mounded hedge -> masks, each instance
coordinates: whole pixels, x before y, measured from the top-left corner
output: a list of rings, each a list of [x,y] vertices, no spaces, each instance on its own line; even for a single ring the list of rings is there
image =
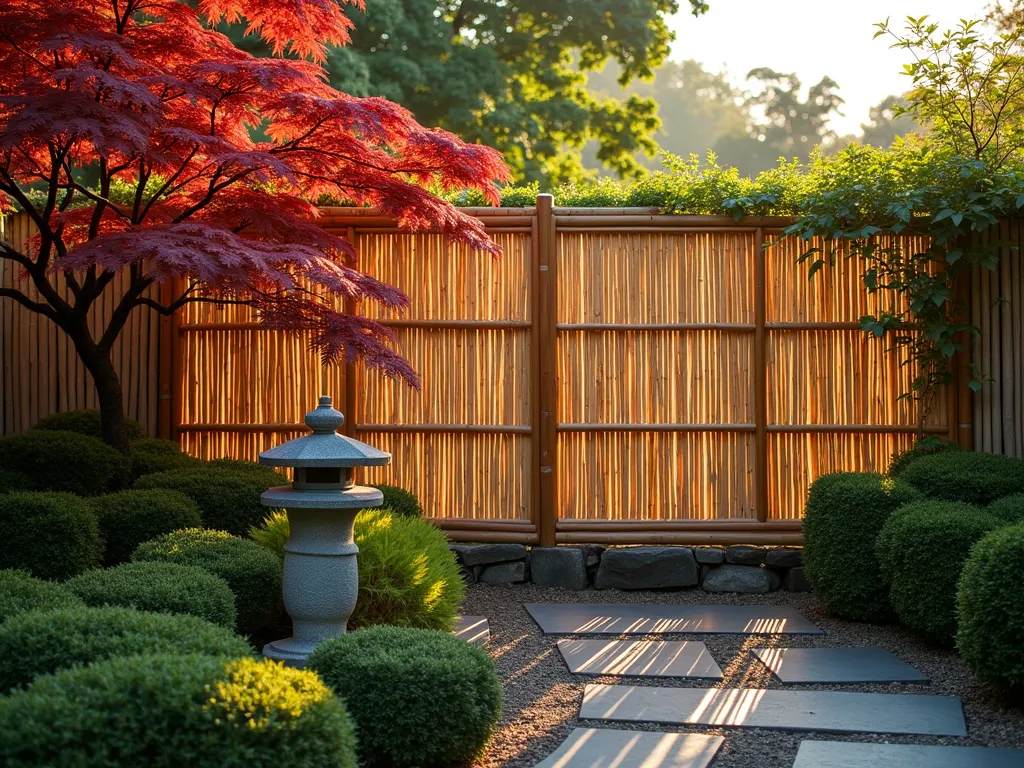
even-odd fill
[[[0,568],[22,569],[39,578],[62,580],[99,566],[101,562],[103,547],[96,518],[88,501],[68,493],[16,492],[0,496]]]
[[[154,438],[143,438],[132,442],[129,447],[130,451],[130,473],[133,481],[142,476],[175,469],[180,469],[194,465],[197,461],[181,451],[179,446],[172,441]]]
[[[911,463],[924,456],[942,453],[965,450],[955,442],[933,436],[918,441],[910,448],[893,456],[888,468],[888,476],[893,477],[899,477],[902,473]]]
[[[958,626],[956,639],[959,650],[966,663],[980,680],[1009,689],[1017,694],[1024,691],[1024,620],[1024,578],[1024,523],[1001,528],[988,534],[973,547],[960,577],[957,594]]]
[[[229,631],[193,616],[141,612],[129,608],[111,607],[95,608],[84,607],[47,611],[33,611],[11,617],[0,626],[0,693],[31,682],[39,676],[74,666],[112,658],[155,653],[178,655],[199,654],[240,657],[251,654],[252,650],[245,640]]]
[[[113,765],[171,768],[356,768],[354,732],[343,703],[312,673],[253,659],[230,659],[201,656],[146,656],[111,660],[41,678],[29,688],[0,701],[0,763],[9,768],[74,765],[78,768],[108,768]]]
[[[286,476],[272,467],[263,465],[249,461],[224,457],[203,462],[205,466],[215,469],[234,471],[258,479],[264,483],[266,488],[275,486],[286,485],[290,482]]]
[[[1004,497],[1024,492],[1024,461],[1001,455],[966,451],[951,451],[919,458],[908,464],[901,474],[901,478],[920,490],[927,497],[940,500],[957,501],[983,506]]]
[[[921,498],[920,492],[902,482],[871,473],[831,473],[818,478],[811,486],[806,507],[804,525],[804,565],[806,575],[814,591],[831,612],[840,617],[856,621],[885,621],[892,616],[887,589],[882,582],[875,553],[875,539],[889,517],[898,507]]]
[[[117,451],[96,438],[72,432],[33,430],[0,438],[0,467],[18,473],[29,482],[28,490],[66,492],[84,496],[95,496],[124,487],[128,470],[125,458]]]
[[[956,633],[956,596],[959,577],[972,545],[1002,524],[983,509],[961,502],[926,500],[906,505],[891,516],[878,536],[877,551],[883,575],[889,585],[889,597],[900,623],[924,635],[932,641],[941,644],[952,644]]]
[[[225,580],[198,567],[166,562],[139,562],[123,564],[112,568],[89,571],[66,582],[66,587],[86,604],[91,607],[114,606],[132,608],[142,611],[192,615],[233,631],[236,625],[235,597]]]
[[[23,473],[17,471],[6,469],[0,469],[0,494],[11,493],[9,492],[28,490],[32,487],[32,483],[29,477]]]
[[[57,413],[43,418],[32,428],[36,430],[73,432],[102,440],[101,415],[99,409],[83,409]],[[125,419],[124,428],[126,437],[130,442],[145,437],[145,432],[140,423],[130,419]]]
[[[384,497],[381,507],[389,509],[397,515],[421,518],[423,514],[423,509],[418,497],[409,491],[399,487],[387,484],[375,484],[374,487],[381,491]]]
[[[484,749],[502,713],[502,690],[492,660],[484,650],[442,631],[380,626],[353,632],[320,644],[309,658],[307,668],[315,672],[346,702],[357,726],[360,766],[417,766],[424,768],[469,764]]]
[[[0,571],[0,622],[19,614],[35,610],[53,610],[83,606],[83,601],[64,585],[39,579],[22,570],[8,569]]]
[[[166,562],[199,567],[224,580],[234,594],[237,613],[237,626],[239,633],[250,636],[261,634],[275,623],[282,610],[282,563],[278,557],[255,542],[233,536],[223,531],[199,529],[187,529],[168,534],[139,546],[131,558],[136,562]]]
[[[192,499],[199,508],[204,526],[216,530],[223,530],[237,536],[246,536],[251,527],[259,525],[268,510],[260,502],[260,495],[270,487],[265,477],[256,472],[214,467],[200,463],[195,466],[165,471],[142,476],[133,484],[133,488],[139,490],[165,489],[180,492]]]
[[[189,497],[179,492],[165,489],[129,490],[98,497],[92,500],[104,546],[104,564],[109,566],[127,562],[139,544],[176,530],[201,526],[202,520],[198,507]]]
[[[1015,495],[1004,497],[993,502],[986,508],[986,511],[1006,524],[1015,524],[1024,522],[1024,494],[1015,494]]]

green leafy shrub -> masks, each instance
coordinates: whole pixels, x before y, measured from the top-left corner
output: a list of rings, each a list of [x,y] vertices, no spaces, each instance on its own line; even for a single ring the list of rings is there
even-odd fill
[[[17,491],[30,490],[32,485],[30,478],[23,473],[17,471],[6,469],[0,469],[0,494]]]
[[[175,491],[163,489],[147,490],[130,490],[98,497],[91,500],[99,525],[100,534],[104,542],[104,565],[114,565],[128,561],[139,544],[175,530],[200,526],[202,521],[198,507],[188,496]]]
[[[252,541],[236,537],[222,531],[198,529],[187,529],[168,534],[139,546],[131,558],[136,562],[166,562],[199,567],[227,582],[235,597],[238,632],[247,635],[258,635],[274,624],[282,609],[282,563],[274,554]]]
[[[419,518],[423,516],[423,509],[419,500],[413,493],[396,486],[385,484],[377,484],[373,486],[382,492],[383,496],[382,508],[386,508],[399,515]]]
[[[196,466],[160,472],[143,476],[134,483],[133,488],[141,490],[166,489],[180,492],[192,499],[199,508],[203,523],[207,527],[240,536],[246,535],[251,527],[260,523],[268,510],[260,502],[260,495],[270,487],[266,479],[252,472],[218,468],[199,464]]]
[[[382,626],[353,632],[320,644],[309,658],[308,669],[316,672],[348,705],[357,726],[360,766],[417,766],[424,768],[468,764],[484,749],[501,715],[502,690],[492,661],[485,650],[439,631]]]
[[[120,453],[98,439],[71,432],[31,430],[23,433],[0,438],[0,464],[5,470],[17,472],[29,481],[28,490],[66,492],[84,496],[94,496],[123,487],[127,474],[126,461]]]
[[[60,412],[44,417],[31,428],[37,430],[52,431],[73,432],[102,440],[101,415],[99,409],[84,409]],[[145,432],[140,423],[126,418],[124,426],[126,438],[131,441],[145,437]]]
[[[875,539],[890,515],[899,507],[922,497],[919,492],[900,481],[869,473],[831,473],[818,478],[810,488],[804,522],[804,564],[807,577],[819,599],[836,615],[853,621],[884,621],[891,616],[887,590],[881,582],[878,563],[875,556]]]
[[[66,582],[66,587],[90,607],[116,606],[151,612],[192,615],[233,631],[236,625],[235,597],[224,580],[199,567],[167,562],[139,562],[123,564],[112,568],[88,571]]]
[[[1024,578],[1024,523],[1001,528],[988,534],[973,546],[962,572],[957,592],[958,625],[956,641],[965,662],[980,680],[1018,692],[1024,690],[1024,655],[1020,652],[1024,645]]]
[[[25,571],[13,569],[0,570],[0,622],[18,614],[35,610],[52,610],[82,606],[82,601],[73,592],[63,585],[35,578]]]
[[[272,467],[244,460],[227,458],[226,457],[203,462],[203,465],[213,469],[227,470],[237,472],[260,480],[265,484],[264,488],[288,484],[289,480],[285,475]]]
[[[1024,522],[1024,494],[1017,494],[1010,496],[1006,496],[991,503],[986,509],[987,512],[1001,521],[1006,524],[1015,524]]]
[[[130,472],[132,481],[149,474],[192,466],[197,461],[181,451],[179,446],[172,441],[154,438],[144,438],[131,442],[130,447]]]
[[[982,509],[960,502],[925,500],[906,505],[891,516],[877,538],[877,552],[884,577],[889,584],[889,599],[901,624],[921,633],[934,642],[947,645],[953,641],[956,631],[956,591],[962,567],[974,543],[1001,524]]]
[[[10,618],[0,626],[0,692],[7,692],[40,676],[70,667],[116,657],[158,653],[175,655],[202,654],[240,657],[251,654],[252,650],[245,640],[229,631],[193,616],[142,612],[127,608],[113,607],[92,608],[83,607],[49,611],[26,612]]]
[[[963,451],[952,451],[919,458],[907,465],[902,472],[901,478],[917,488],[927,497],[941,500],[958,501],[983,506],[1003,497],[1024,492],[1024,461],[1001,455]]]
[[[909,464],[921,457],[935,454],[965,450],[956,443],[952,441],[931,436],[918,441],[910,448],[893,456],[889,464],[888,473],[890,477],[899,477]]]
[[[0,763],[9,768],[44,766],[74,766],[78,768],[109,768],[114,765],[164,768],[356,768],[354,732],[343,703],[312,673],[254,659],[156,655],[113,659],[41,678],[29,688],[0,701]]]
[[[0,568],[24,569],[36,577],[47,579],[65,579],[99,565],[102,557],[102,542],[95,516],[88,501],[68,493],[18,492],[0,496]]]
[[[251,539],[265,548],[273,552],[280,558],[284,557],[284,546],[287,542],[290,535],[290,528],[287,513],[283,510],[272,510],[260,526],[251,527],[249,535]]]

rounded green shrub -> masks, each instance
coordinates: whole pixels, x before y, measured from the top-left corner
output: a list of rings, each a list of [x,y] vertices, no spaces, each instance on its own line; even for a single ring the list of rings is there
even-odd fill
[[[965,450],[952,441],[933,436],[920,439],[910,448],[893,456],[888,467],[888,476],[898,478],[909,464],[924,456],[948,452]]]
[[[198,465],[192,467],[170,470],[142,476],[133,484],[133,488],[139,490],[166,489],[180,492],[192,499],[199,508],[203,523],[208,528],[225,531],[238,536],[245,536],[251,527],[260,524],[268,509],[260,503],[260,495],[270,487],[264,478],[255,473]]]
[[[920,490],[927,497],[941,500],[958,501],[984,506],[1000,498],[1024,492],[1024,461],[1001,455],[963,451],[951,451],[919,458],[909,464],[902,472],[901,478]]]
[[[13,569],[0,570],[0,623],[10,617],[33,610],[52,610],[82,606],[82,600],[64,585],[35,578],[25,571]]]
[[[381,507],[389,509],[397,515],[415,517],[423,517],[423,509],[419,500],[413,493],[396,486],[385,484],[377,484],[373,486],[382,492],[384,498]]]
[[[172,441],[154,438],[143,438],[132,442],[129,447],[130,451],[130,470],[131,478],[135,480],[142,476],[159,472],[192,466],[196,461],[181,451],[179,446]]]
[[[956,642],[962,656],[973,673],[982,681],[1000,686],[1017,693],[1024,691],[1024,624],[1024,578],[1024,523],[1001,528],[988,534],[973,547],[961,574],[957,596],[958,624]]]
[[[1024,494],[1017,494],[1010,496],[1006,496],[991,503],[986,509],[987,512],[1001,521],[1006,524],[1015,524],[1024,522]]]
[[[309,658],[307,668],[316,672],[346,702],[357,726],[360,766],[418,766],[422,768],[469,764],[484,749],[501,715],[502,689],[492,661],[485,650],[440,631],[381,626],[353,632],[320,644]]]
[[[89,571],[66,582],[67,588],[90,607],[114,606],[132,608],[142,611],[192,615],[231,630],[236,626],[235,598],[231,590],[223,579],[198,567],[166,562],[139,562],[123,564],[112,568]]]
[[[102,496],[91,500],[97,517],[101,536],[104,542],[104,564],[109,566],[127,562],[138,545],[172,531],[186,528],[199,527],[202,521],[198,507],[189,497],[179,492],[165,489],[130,490]]]
[[[30,478],[23,473],[17,471],[6,469],[0,469],[0,494],[3,494],[17,491],[30,490],[32,485]]]
[[[224,580],[234,594],[237,613],[237,628],[242,635],[258,635],[274,624],[282,609],[282,562],[274,554],[253,541],[239,538],[222,531],[198,529],[187,529],[168,534],[139,546],[131,558],[136,562],[166,562],[199,567]]]
[[[45,417],[35,424],[33,430],[72,432],[102,440],[101,415],[99,409],[82,409],[61,412]],[[140,423],[126,418],[124,426],[126,438],[131,441],[145,437],[145,432]]]
[[[805,572],[813,590],[831,612],[840,617],[856,621],[884,621],[892,616],[887,591],[881,580],[875,553],[875,539],[892,512],[906,503],[921,498],[921,494],[901,481],[870,473],[831,473],[818,478],[810,488],[804,520],[804,562]]]
[[[265,484],[265,488],[289,484],[289,479],[283,474],[272,467],[244,460],[227,458],[226,457],[203,462],[203,466],[215,469],[233,471],[259,479]]]
[[[921,633],[934,642],[947,645],[954,640],[956,629],[956,590],[963,564],[975,542],[1000,525],[999,521],[980,508],[961,502],[926,500],[906,505],[891,516],[878,536],[877,551],[883,575],[889,586],[890,602],[901,624]]]
[[[126,460],[119,452],[98,439],[71,432],[30,430],[23,433],[0,438],[0,464],[5,470],[17,472],[29,482],[28,490],[66,492],[84,496],[95,496],[123,487],[127,474]]]
[[[0,495],[0,568],[22,568],[38,578],[63,580],[100,565],[102,554],[102,543],[96,518],[88,501],[68,493],[18,492]]]
[[[261,660],[189,656],[152,655],[113,659],[41,678],[29,688],[0,701],[0,763],[9,768],[44,766],[74,766],[78,768],[109,768],[114,765],[169,768],[356,768],[354,732],[343,703],[312,673]]]
[[[121,607],[82,607],[48,611],[33,611],[11,617],[0,626],[0,693],[30,682],[40,676],[70,667],[116,657],[158,653],[178,655],[201,654],[241,657],[251,654],[252,650],[245,640],[229,631],[193,616],[143,612]]]

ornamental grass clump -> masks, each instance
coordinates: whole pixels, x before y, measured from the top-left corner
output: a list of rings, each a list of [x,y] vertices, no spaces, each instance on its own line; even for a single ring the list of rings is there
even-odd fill
[[[29,483],[28,490],[65,492],[83,496],[95,496],[122,488],[127,480],[128,468],[124,456],[98,439],[73,432],[38,430],[33,429],[23,433],[0,438],[0,467],[17,473]]]
[[[1018,694],[1024,691],[1024,610],[1024,578],[1024,524],[1003,527],[989,533],[974,545],[962,571],[957,592],[957,610],[958,620],[956,644],[967,665],[981,681],[996,685]]]
[[[0,571],[0,623],[13,616],[33,610],[52,610],[84,606],[82,600],[64,585],[35,578],[23,570],[8,569]]]
[[[236,625],[235,597],[224,580],[199,567],[166,562],[139,562],[123,564],[112,568],[89,571],[66,582],[66,587],[87,605],[92,607],[113,606],[132,608],[142,611],[192,615],[233,631]]]
[[[360,765],[369,768],[378,766],[432,768],[469,764],[483,751],[502,714],[502,690],[493,662],[486,651],[444,632],[379,625],[323,642],[310,656],[307,668],[317,673],[346,702],[356,724]]]
[[[886,521],[895,510],[907,503],[921,498],[921,493],[901,481],[870,473],[832,473],[821,477],[812,484],[807,503],[804,524],[804,564],[807,577],[820,600],[836,615],[853,621],[885,621],[892,616],[887,589],[882,582],[875,553],[875,540]]]
[[[88,500],[68,493],[32,492],[17,492],[0,495],[0,568],[22,569],[39,578],[60,580],[68,578],[100,565],[103,549],[97,521]]]
[[[1004,497],[1024,492],[1024,461],[1001,455],[966,451],[950,451],[918,458],[905,467],[900,477],[918,489],[927,497],[940,500],[957,501],[983,506]]]
[[[95,608],[82,607],[48,611],[33,611],[11,617],[0,626],[0,691],[5,693],[38,677],[58,670],[112,658],[157,653],[180,655],[195,654],[241,657],[251,654],[252,649],[244,639],[227,630],[193,616],[142,612],[127,608],[111,607]]]
[[[991,531],[1001,526],[1001,522],[980,508],[961,502],[926,500],[910,504],[896,511],[885,524],[877,539],[877,551],[883,577],[889,585],[889,599],[901,624],[922,634],[933,642],[944,645],[952,644],[956,634],[956,601],[957,585],[963,565],[973,545]]]
[[[78,768],[109,768],[113,765],[170,768],[356,768],[354,731],[343,703],[314,674],[262,660],[201,655],[150,655],[113,659],[43,677],[27,689],[0,700],[0,763],[7,768],[34,768],[38,766],[74,766]]]
[[[97,497],[91,501],[99,526],[100,534],[104,543],[104,565],[111,566],[128,561],[136,548],[142,543],[179,529],[198,527],[202,524],[199,508],[189,497],[179,492],[166,489],[130,490]]]

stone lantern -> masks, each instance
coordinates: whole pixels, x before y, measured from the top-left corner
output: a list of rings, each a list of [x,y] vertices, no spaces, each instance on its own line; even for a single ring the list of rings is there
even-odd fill
[[[392,455],[336,432],[344,422],[344,416],[332,407],[330,396],[322,396],[316,409],[306,413],[304,422],[314,432],[260,453],[259,462],[270,467],[294,467],[294,483],[268,489],[260,498],[263,505],[287,510],[291,536],[285,546],[283,589],[285,607],[293,622],[293,636],[266,644],[263,650],[264,656],[302,667],[314,647],[323,641],[344,634],[356,603],[358,590],[357,547],[353,540],[354,519],[359,509],[381,506],[383,494],[375,488],[356,486],[352,478],[354,467],[387,465]]]

